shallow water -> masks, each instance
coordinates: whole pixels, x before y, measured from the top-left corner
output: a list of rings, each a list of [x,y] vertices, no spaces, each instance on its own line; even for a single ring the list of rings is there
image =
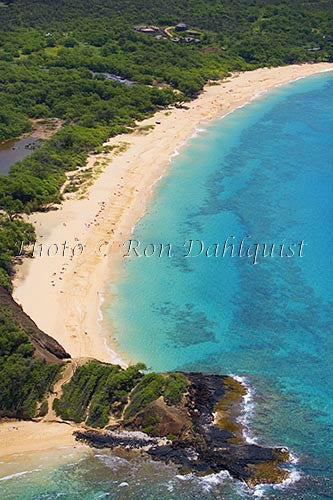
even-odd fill
[[[247,405],[247,423],[251,425],[251,434],[259,443],[288,446],[297,457],[298,463],[292,466],[291,483],[279,488],[259,488],[253,493],[223,473],[205,478],[179,477],[175,468],[162,464],[99,452],[65,464],[0,482],[0,498],[45,499],[58,498],[195,499],[284,498],[290,500],[315,500],[333,498],[332,447],[332,319],[333,243],[332,239],[333,111],[333,79],[329,73],[297,82],[277,90],[200,132],[172,163],[169,175],[160,182],[148,213],[136,227],[134,238],[143,242],[140,251],[149,243],[172,243],[172,256],[132,258],[126,260],[126,276],[121,283],[110,283],[110,291],[118,293],[118,300],[109,307],[106,300],[105,311],[115,327],[120,351],[128,352],[133,361],[142,360],[153,370],[187,369],[243,375],[251,385],[254,399]],[[224,241],[233,235],[236,246],[248,234],[253,242],[280,244],[305,241],[304,256],[260,258],[255,266],[251,257],[210,257],[184,258],[184,240],[203,240],[206,245]]]
[[[332,429],[333,363],[332,336],[333,263],[332,208],[333,166],[333,79],[330,73],[299,81],[277,90],[220,121],[192,140],[189,146],[172,162],[170,175],[161,182],[149,211],[137,227],[133,238],[142,241],[142,249],[151,242],[173,243],[174,252],[170,255],[126,259],[126,279],[111,290],[118,294],[118,300],[107,313],[116,326],[119,349],[129,354],[133,360],[143,360],[150,368],[158,370],[186,369],[245,375],[255,389],[257,405],[253,420],[254,431],[263,443],[288,445],[300,458],[299,469],[305,471],[297,489],[298,498],[333,498],[332,445],[328,432]],[[230,248],[224,257],[209,257],[184,258],[183,241],[202,240],[207,245],[220,242],[219,255],[223,254],[223,244],[229,236],[228,244],[235,242],[234,257],[230,257]],[[238,257],[239,244],[245,236],[252,236],[243,244],[254,243],[276,245],[274,257],[258,257],[258,263],[253,266],[254,258]],[[289,243],[296,243],[294,257],[286,257]],[[278,251],[284,242],[285,248],[281,258]],[[300,258],[300,241],[305,244]]]

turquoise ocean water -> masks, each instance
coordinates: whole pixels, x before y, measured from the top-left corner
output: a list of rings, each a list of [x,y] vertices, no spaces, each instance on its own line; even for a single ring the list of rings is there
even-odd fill
[[[133,361],[143,361],[153,370],[181,369],[236,374],[244,377],[251,388],[252,399],[247,406],[246,419],[257,442],[270,445],[287,445],[296,456],[291,483],[282,487],[258,489],[252,493],[223,474],[201,479],[193,477],[179,478],[174,467],[102,452],[93,453],[50,469],[45,465],[34,472],[0,481],[0,498],[40,499],[59,498],[195,499],[233,499],[257,497],[272,499],[333,499],[333,446],[332,442],[333,356],[332,342],[333,262],[332,207],[333,165],[333,80],[331,72],[302,80],[275,90],[198,133],[171,163],[169,174],[159,184],[148,212],[135,229],[133,239],[140,240],[139,253],[150,243],[172,244],[171,254],[126,259],[126,275],[120,283],[110,285],[119,298],[105,312],[115,328],[120,351],[128,353]],[[187,240],[203,240],[205,247],[219,242],[219,256],[227,237],[235,246],[234,257],[212,257],[183,258],[187,248],[182,246]],[[238,256],[239,243],[246,236],[245,251],[249,243],[276,244],[274,257],[261,257],[261,245],[256,266],[252,258]],[[295,257],[287,257],[289,244],[305,243],[300,259],[298,246],[294,247]],[[284,242],[283,258],[277,255]]]

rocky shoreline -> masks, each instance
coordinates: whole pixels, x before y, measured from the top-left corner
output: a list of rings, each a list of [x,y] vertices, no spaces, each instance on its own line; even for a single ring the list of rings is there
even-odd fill
[[[264,447],[246,442],[242,425],[243,402],[248,390],[239,380],[229,376],[200,373],[173,372],[164,374],[146,373],[145,365],[139,364],[126,368],[89,359],[72,359],[57,341],[40,330],[37,326],[15,301],[6,290],[0,287],[0,315],[4,324],[26,334],[32,345],[34,353],[30,363],[40,362],[59,365],[60,378],[43,404],[36,402],[35,417],[42,422],[54,422],[81,425],[74,434],[76,439],[98,448],[136,450],[147,454],[155,460],[177,464],[181,473],[191,472],[201,475],[226,471],[234,478],[242,481],[251,487],[264,483],[280,483],[288,478],[289,472],[282,467],[290,461],[288,449]],[[12,416],[13,411],[9,405],[10,414],[3,413],[2,417]]]
[[[289,461],[289,452],[284,448],[270,448],[247,443],[242,436],[241,425],[237,423],[237,411],[240,412],[245,389],[240,383],[231,377],[198,373],[184,373],[190,384],[179,411],[183,414],[182,431],[178,436],[170,439],[165,435],[170,429],[174,429],[178,415],[166,415],[156,410],[156,405],[151,405],[145,409],[145,416],[160,413],[164,427],[164,436],[154,437],[135,430],[143,416],[139,415],[129,423],[125,422],[101,431],[89,429],[75,432],[76,439],[98,448],[141,450],[156,460],[178,464],[182,473],[193,472],[200,475],[219,472],[223,470],[228,471],[233,478],[246,482],[251,488],[262,483],[280,483],[288,477],[288,472],[279,467]],[[216,414],[223,414],[225,423],[230,419],[229,424],[222,427]]]

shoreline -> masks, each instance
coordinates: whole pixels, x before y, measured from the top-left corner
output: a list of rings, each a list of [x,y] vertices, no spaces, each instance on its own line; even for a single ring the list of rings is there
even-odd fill
[[[0,452],[0,460],[2,463],[7,462],[10,457],[21,454],[42,452],[66,447],[87,450],[87,447],[82,445],[75,440],[73,433],[77,428],[71,425],[55,422],[41,422],[21,420],[7,420],[0,422],[0,439],[1,443]]]
[[[117,345],[111,340],[112,332],[102,316],[102,305],[105,295],[109,306],[113,296],[108,286],[119,279],[124,273],[121,251],[112,252],[108,255],[110,242],[116,246],[118,242],[128,240],[139,220],[144,216],[158,181],[166,174],[171,160],[201,127],[224,117],[277,87],[311,75],[333,70],[332,63],[319,63],[272,68],[267,68],[236,74],[217,85],[206,86],[204,92],[196,99],[187,104],[189,109],[166,109],[139,123],[136,132],[111,138],[106,144],[113,146],[123,144],[123,151],[118,154],[112,151],[107,154],[108,165],[89,189],[85,199],[71,199],[64,201],[57,211],[31,214],[27,219],[35,225],[38,242],[43,241],[44,245],[66,242],[73,247],[77,241],[85,245],[83,254],[78,256],[37,257],[33,259],[24,259],[23,264],[17,266],[13,296],[40,328],[53,337],[74,357],[89,357],[108,362],[127,364],[117,353]],[[97,157],[91,155],[88,160],[88,166],[93,164]],[[142,127],[152,126],[154,129],[143,131]]]
[[[42,471],[47,463],[47,469],[51,466],[63,465],[68,462],[79,461],[83,458],[93,454],[94,441],[78,439],[77,435],[73,435],[74,431],[78,432],[103,436],[103,431],[64,421],[50,420],[34,421],[7,419],[0,423],[0,438],[1,442],[0,455],[0,483],[19,477]],[[265,482],[250,484],[245,482],[224,469],[219,472],[211,472],[206,476],[199,475],[198,478],[211,477],[220,474],[227,474],[229,478],[244,485],[247,491],[252,492],[255,496],[271,488],[282,490],[286,488],[300,480],[301,474],[295,466],[299,461],[288,448],[278,447],[274,450],[280,450],[289,454],[289,458],[280,469],[288,474],[281,482]],[[252,410],[247,406],[252,405],[252,393],[250,385],[246,379],[231,374],[227,376],[232,378],[246,389],[246,393],[241,396],[237,404],[239,415],[233,414],[234,422],[240,424],[244,445],[262,447],[254,439],[249,437],[247,420],[248,414]],[[96,448],[112,448],[106,439],[105,446],[101,446],[101,440]],[[140,439],[138,432],[133,431],[132,439]],[[136,446],[129,440],[129,449],[135,450]],[[229,403],[233,409],[235,402],[232,398]],[[273,449],[262,444],[263,448],[268,451]],[[125,431],[122,437],[129,439]],[[113,439],[118,439],[115,434]],[[148,451],[143,446],[142,450]]]

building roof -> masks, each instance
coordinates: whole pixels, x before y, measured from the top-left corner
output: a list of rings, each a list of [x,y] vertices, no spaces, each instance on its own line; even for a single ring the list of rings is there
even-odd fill
[[[187,25],[184,23],[179,23],[174,27],[177,29],[181,29],[185,30],[187,29]]]

